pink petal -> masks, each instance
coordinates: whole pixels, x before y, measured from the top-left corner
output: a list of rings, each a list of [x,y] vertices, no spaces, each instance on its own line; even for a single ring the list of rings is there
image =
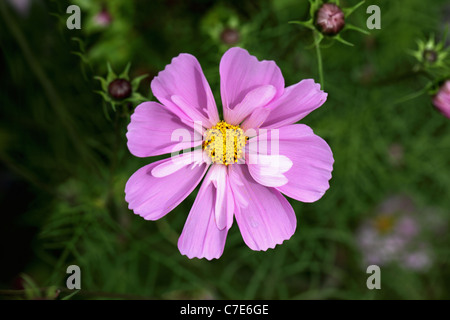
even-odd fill
[[[259,128],[264,122],[270,114],[270,110],[266,108],[256,108],[249,117],[245,119],[243,123],[241,124],[241,128],[245,131]]]
[[[236,220],[245,243],[253,250],[266,250],[275,246],[290,238],[294,234],[296,227],[296,217],[293,209],[289,203],[276,189],[263,186],[254,181],[245,165],[233,165],[230,169],[230,178],[232,189],[236,199],[237,208],[235,210]]]
[[[234,208],[234,199],[230,184],[229,182],[227,166],[221,165],[213,165],[210,171],[210,179],[214,186],[216,191],[215,212],[215,220],[216,224],[219,229],[230,228],[232,224],[233,220]]]
[[[438,92],[433,98],[433,103],[434,105],[442,114],[448,118],[450,118],[450,80],[447,80],[441,87]]]
[[[216,124],[219,120],[217,108],[209,85],[203,73],[201,66],[195,57],[189,54],[182,54],[172,59],[171,63],[152,80],[151,87],[153,93],[158,100],[173,112],[180,116],[180,118],[187,122],[200,121],[204,122],[203,126],[208,127]]]
[[[282,155],[257,155],[257,160],[255,164],[248,163],[249,172],[255,181],[265,186],[270,187],[279,187],[284,185],[288,182],[288,178],[284,175],[291,168],[293,164],[291,160],[287,157]]]
[[[233,109],[237,105],[243,101],[245,96],[251,91],[261,86],[267,85],[271,85],[276,89],[276,93],[274,99],[278,97],[283,93],[284,87],[284,80],[280,70],[274,61],[258,61],[255,57],[250,55],[246,50],[236,47],[228,50],[223,56],[220,63],[221,92],[224,114],[226,108]]]
[[[334,161],[332,151],[326,142],[314,133],[308,126],[301,124],[297,124],[279,128],[279,153],[289,158],[293,164],[292,168],[284,174],[288,178],[288,183],[276,189],[290,197],[303,202],[314,202],[321,198],[329,187],[329,182],[333,168]]]
[[[189,258],[205,258],[209,260],[215,258],[219,258],[222,254],[224,249],[227,233],[229,228],[225,228],[220,229],[217,224],[216,207],[220,190],[215,185],[216,179],[220,177],[225,178],[222,174],[223,169],[227,168],[222,165],[213,165],[204,180],[185,224],[181,235],[178,242],[178,247],[181,253],[185,255]],[[222,195],[222,202],[226,195]],[[221,181],[226,183],[226,180]]]
[[[155,102],[144,102],[136,107],[131,119],[126,136],[128,140],[127,143],[129,149],[132,154],[138,157],[146,157],[160,155],[177,151],[197,146],[201,144],[202,136],[194,133],[192,129],[181,122],[179,118],[160,104]],[[180,142],[180,137],[183,138]]]
[[[179,154],[172,154],[170,160],[171,161],[166,161],[161,163],[154,167],[151,171],[152,176],[157,178],[161,178],[172,174],[190,164],[193,164],[191,168],[193,168],[197,165],[200,165],[205,162],[204,156],[208,156],[203,154],[203,150],[199,149],[193,150],[195,151]]]
[[[278,128],[286,125],[293,124],[303,118],[311,112],[321,106],[326,101],[327,95],[324,91],[320,90],[320,85],[316,83],[311,79],[305,79],[294,85],[287,87],[281,97],[273,101],[267,108],[273,111],[268,116],[265,122],[260,126],[266,128]]]
[[[274,86],[270,85],[265,85],[256,88],[247,93],[243,100],[232,109],[224,108],[224,115],[225,121],[229,123],[234,125],[238,125],[248,116],[254,111],[267,105],[273,98],[276,94],[276,90]]]
[[[160,165],[173,161],[169,158],[152,163],[141,168],[134,173],[127,182],[125,189],[125,199],[128,203],[130,209],[147,220],[157,220],[172,210],[182,202],[194,189],[203,177],[207,169],[208,165],[205,163],[195,166],[190,164],[176,170],[171,174],[161,177],[156,177],[152,174],[152,170]]]

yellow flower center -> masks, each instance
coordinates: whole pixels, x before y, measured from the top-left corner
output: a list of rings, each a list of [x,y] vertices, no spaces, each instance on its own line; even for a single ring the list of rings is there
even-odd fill
[[[248,138],[244,134],[243,130],[239,126],[231,125],[224,121],[220,121],[214,126],[206,131],[205,135],[205,139],[202,145],[203,149],[208,153],[213,163],[229,165],[237,162],[242,156],[244,147]]]
[[[384,215],[378,216],[380,217],[375,218],[374,224],[376,229],[379,233],[384,234],[389,232],[394,228],[395,222],[395,218],[392,216]]]

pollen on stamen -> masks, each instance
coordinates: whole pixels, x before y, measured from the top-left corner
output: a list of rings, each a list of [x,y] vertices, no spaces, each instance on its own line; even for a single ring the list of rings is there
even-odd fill
[[[205,132],[205,138],[202,147],[210,157],[213,163],[228,165],[235,163],[243,156],[243,148],[249,138],[244,135],[244,131],[237,125],[231,125],[224,121],[220,121],[210,129]]]

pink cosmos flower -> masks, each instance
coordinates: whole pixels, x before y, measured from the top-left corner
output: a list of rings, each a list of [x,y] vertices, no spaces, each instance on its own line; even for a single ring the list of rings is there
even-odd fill
[[[435,106],[445,117],[450,118],[450,80],[447,80],[441,87],[438,92],[434,97],[433,99],[433,103]]]
[[[131,176],[125,187],[125,198],[133,212],[148,220],[159,220],[183,201],[203,180],[178,242],[180,252],[190,258],[219,258],[223,252],[228,231],[235,218],[245,243],[253,250],[266,250],[290,238],[296,229],[296,214],[284,195],[303,202],[313,202],[321,198],[328,188],[334,160],[330,147],[305,124],[294,124],[324,103],[327,96],[313,80],[307,79],[286,88],[280,69],[273,61],[259,61],[243,49],[235,47],[228,50],[223,56],[220,63],[221,94],[224,119],[220,119],[213,95],[199,63],[195,57],[189,54],[181,54],[153,79],[151,86],[152,92],[160,102],[143,102],[135,110],[127,131],[128,147],[133,155],[140,157],[155,156],[187,149],[192,150],[144,166]],[[261,140],[270,143],[271,149],[279,149],[269,154],[259,147]],[[179,131],[191,133],[192,139],[180,139]],[[252,152],[258,155],[256,162],[251,160]]]

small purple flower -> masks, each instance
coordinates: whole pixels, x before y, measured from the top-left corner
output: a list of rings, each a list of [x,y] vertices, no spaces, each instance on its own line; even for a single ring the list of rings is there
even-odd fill
[[[416,216],[417,211],[411,199],[408,197],[400,195],[391,197],[384,201],[377,209],[378,214],[371,219],[364,221],[357,232],[356,239],[363,255],[363,261],[365,266],[372,264],[381,265],[396,263],[405,268],[417,271],[421,270],[425,270],[431,265],[432,259],[426,244],[421,239],[421,235],[422,229]]]
[[[437,94],[434,96],[433,101],[434,106],[442,113],[445,117],[450,118],[450,80],[447,80],[440,88]]]
[[[416,251],[407,254],[401,258],[401,263],[405,268],[416,271],[420,271],[428,269],[431,266],[432,262],[430,255],[430,254],[427,249],[421,248]]]
[[[407,215],[400,217],[397,219],[394,232],[395,232],[400,236],[405,239],[411,239],[418,235],[419,231],[419,226],[417,222],[412,216]]]
[[[357,235],[357,242],[363,254],[363,260],[366,265],[374,264],[379,265],[385,265],[395,260],[402,251],[407,243],[406,239],[394,233],[389,233],[384,230],[378,230],[371,221],[363,224],[359,229]]]
[[[290,238],[295,232],[297,221],[293,208],[282,194],[303,202],[314,202],[321,198],[328,188],[334,160],[330,147],[306,125],[296,123],[325,102],[327,95],[312,79],[303,80],[286,88],[280,69],[273,61],[259,61],[243,49],[235,47],[228,50],[222,57],[219,68],[221,82],[220,87],[224,119],[220,119],[212,92],[197,59],[189,54],[181,54],[153,79],[151,86],[152,92],[160,102],[146,102],[139,105],[132,114],[127,134],[129,151],[137,157],[150,157],[196,147],[191,151],[146,165],[132,175],[125,187],[125,198],[133,212],[149,220],[158,220],[179,205],[203,180],[178,242],[180,252],[190,258],[219,258],[223,252],[228,231],[231,227],[235,218],[245,243],[253,250],[266,250]],[[258,162],[249,161],[255,141],[277,142],[278,154],[258,154]],[[193,139],[185,140],[173,139],[172,134],[193,132]],[[273,137],[269,132],[275,132],[277,136]]]

